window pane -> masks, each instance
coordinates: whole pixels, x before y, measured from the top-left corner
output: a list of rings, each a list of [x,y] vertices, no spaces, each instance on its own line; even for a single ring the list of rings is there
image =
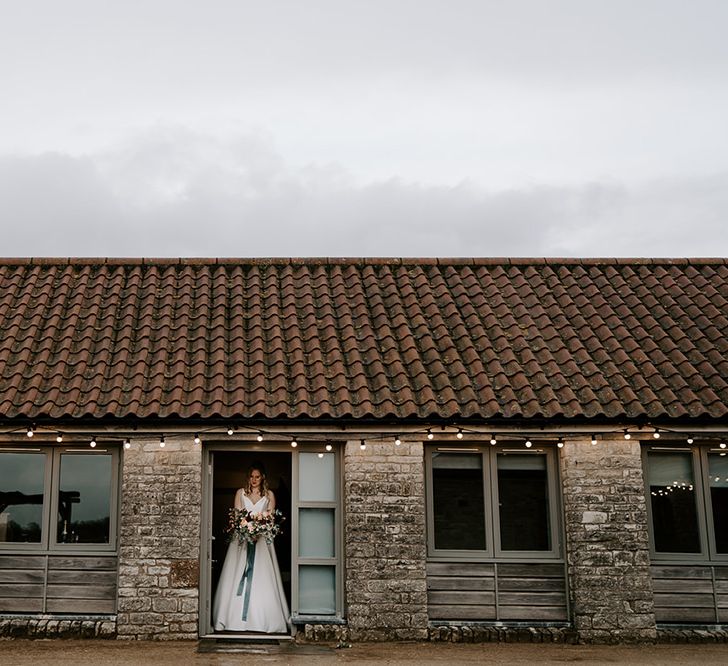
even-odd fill
[[[457,454],[436,452],[432,456],[434,531],[434,540],[436,549],[481,550],[486,549],[484,496],[482,458],[481,454]]]
[[[547,551],[551,549],[551,540],[548,481],[547,476],[546,456],[530,454],[499,454],[497,461],[501,550],[522,551]]]
[[[335,589],[335,566],[299,566],[299,613],[314,615],[332,615],[336,614]]]
[[[304,501],[336,501],[335,457],[333,453],[324,454],[320,458],[318,453],[300,452],[299,457],[299,500]]]
[[[700,544],[691,453],[666,453],[648,452],[648,470],[655,548],[656,552],[675,553],[700,553]]]
[[[299,512],[299,557],[335,557],[335,522],[333,509],[307,509],[301,508]]]
[[[110,543],[110,505],[112,456],[103,454],[83,455],[63,454],[61,458],[58,504],[57,541],[61,543]]]
[[[0,543],[5,542],[39,543],[41,538],[44,496],[45,453],[26,453],[0,452]]]
[[[710,490],[715,538],[717,552],[723,554],[728,553],[728,457],[724,454],[709,454],[709,461]]]

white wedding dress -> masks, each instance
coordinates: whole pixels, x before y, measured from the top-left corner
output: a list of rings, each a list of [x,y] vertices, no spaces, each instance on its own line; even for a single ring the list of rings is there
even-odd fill
[[[246,570],[248,544],[241,544],[235,539],[229,544],[213,603],[213,623],[215,631],[243,631],[263,633],[288,633],[289,613],[274,547],[261,538],[255,544],[255,555],[253,559],[252,576]],[[244,508],[255,513],[265,511],[268,506],[268,497],[263,497],[255,504],[241,491]]]

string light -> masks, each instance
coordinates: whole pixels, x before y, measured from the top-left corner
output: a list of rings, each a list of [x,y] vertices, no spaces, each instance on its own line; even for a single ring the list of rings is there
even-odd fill
[[[402,442],[400,437],[401,436],[397,435],[394,442],[396,446],[400,446]]]
[[[296,437],[294,436],[291,441],[291,446],[292,448],[296,448],[298,445],[298,443]]]
[[[694,439],[692,435],[688,435],[687,440],[687,444],[692,444],[694,443]]]
[[[463,439],[463,431],[461,427],[457,432],[456,437],[459,439]]]
[[[658,428],[655,428],[654,432],[653,433],[653,438],[658,439],[660,438],[660,433]]]
[[[332,451],[333,446],[332,445],[330,442],[327,442],[325,446],[326,451],[328,452]]]
[[[262,442],[263,440],[263,435],[261,431],[258,431],[256,438],[258,442]]]
[[[227,434],[231,436],[234,432],[234,430],[232,426],[228,426],[227,430]]]
[[[364,439],[360,440],[360,450],[364,451],[365,449],[366,451],[366,444]]]
[[[202,442],[198,433],[195,433],[194,438],[193,440],[196,445],[198,445]]]
[[[558,448],[562,448],[564,447],[564,443],[563,438],[559,438],[557,442],[557,446]]]
[[[63,439],[63,437],[62,433],[58,432],[56,436],[56,442],[58,443],[62,443]]]
[[[124,443],[124,448],[126,449],[130,449],[131,447],[131,442],[129,438],[127,438]]]
[[[532,443],[530,439],[527,439],[525,443],[526,448],[530,448],[532,447]]]
[[[93,448],[95,448],[97,444],[96,437],[94,436],[92,436],[90,443],[90,447]]]
[[[27,430],[27,434],[26,432],[28,438],[32,438],[34,435],[34,433],[33,426],[28,426]]]
[[[594,447],[597,443],[597,438],[595,434],[592,434],[591,437],[591,443]]]
[[[318,454],[318,458],[321,459],[324,457],[324,453],[320,452]]]
[[[721,442],[719,445],[720,448],[722,449],[726,449],[727,446],[725,442]]]
[[[497,442],[495,434],[491,435],[490,442],[491,445],[495,445]]]
[[[166,445],[165,436],[162,434],[160,438],[159,444],[160,448],[164,448]]]
[[[625,440],[629,440],[631,439],[631,435],[626,428],[624,431],[624,438]]]
[[[431,429],[427,429],[427,436],[428,440],[432,440],[434,437],[433,433],[432,433]]]

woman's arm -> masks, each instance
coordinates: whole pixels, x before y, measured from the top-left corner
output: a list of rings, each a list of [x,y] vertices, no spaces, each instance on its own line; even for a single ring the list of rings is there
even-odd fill
[[[268,509],[271,513],[275,510],[276,506],[276,502],[275,497],[273,492],[269,490],[268,493]]]
[[[243,499],[243,490],[242,488],[237,490],[234,501],[234,507],[237,509],[242,509],[244,508]]]

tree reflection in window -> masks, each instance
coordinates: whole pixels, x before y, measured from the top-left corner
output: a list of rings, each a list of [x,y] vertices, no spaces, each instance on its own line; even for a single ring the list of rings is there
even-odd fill
[[[0,543],[40,543],[42,536],[41,526],[43,515],[45,464],[45,454],[30,452],[26,453],[0,452]]]

